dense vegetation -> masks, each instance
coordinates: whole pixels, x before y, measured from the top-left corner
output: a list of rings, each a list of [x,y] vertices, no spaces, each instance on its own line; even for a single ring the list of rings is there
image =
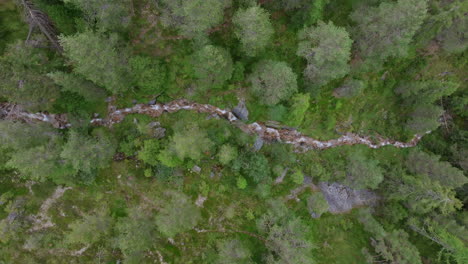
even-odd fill
[[[15,0],[0,0],[0,103],[16,104],[12,111],[0,111],[0,263],[232,263],[299,264],[319,263],[468,264],[468,196],[467,63],[468,1],[458,0]],[[374,150],[363,145],[345,146],[302,152],[292,146],[276,142],[263,142],[262,138],[247,134],[223,119],[186,110],[155,117],[134,113],[113,126],[92,126],[90,119],[109,115],[109,100],[122,109],[141,103],[168,102],[178,98],[230,109],[243,105],[249,110],[238,122],[260,122],[274,128],[294,129],[320,140],[333,139],[350,132],[379,140],[383,137],[406,142],[416,134],[427,133],[415,148],[382,147]],[[349,193],[364,193],[372,199],[352,210],[338,211],[325,187],[334,185]],[[66,115],[70,126],[59,130],[43,122],[26,122],[15,119],[15,109]]]

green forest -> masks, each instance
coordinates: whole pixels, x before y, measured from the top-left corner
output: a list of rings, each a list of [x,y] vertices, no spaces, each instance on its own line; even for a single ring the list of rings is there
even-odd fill
[[[468,264],[468,1],[460,0],[0,0],[0,264],[151,264]]]

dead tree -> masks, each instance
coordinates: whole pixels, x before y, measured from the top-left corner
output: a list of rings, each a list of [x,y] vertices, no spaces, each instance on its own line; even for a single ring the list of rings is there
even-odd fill
[[[58,40],[57,33],[56,29],[52,21],[45,12],[40,10],[33,4],[31,0],[17,0],[18,4],[23,9],[26,22],[29,24],[29,32],[27,37],[26,42],[28,42],[32,34],[35,29],[39,29],[47,38],[51,43],[53,47],[60,52],[63,51]]]

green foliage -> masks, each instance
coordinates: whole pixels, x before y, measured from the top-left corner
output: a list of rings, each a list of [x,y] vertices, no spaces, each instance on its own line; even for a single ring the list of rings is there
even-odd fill
[[[245,67],[243,63],[238,61],[236,63],[235,61],[233,68],[231,81],[234,82],[240,82],[244,80],[245,78]]]
[[[465,16],[454,21],[452,25],[438,34],[438,39],[442,40],[442,48],[447,52],[453,54],[461,53],[465,51],[468,46],[467,34],[468,30],[468,21]]]
[[[66,242],[73,244],[77,243],[86,245],[90,245],[108,237],[112,227],[112,218],[108,214],[107,210],[101,210],[94,214],[87,214],[82,217],[82,219],[75,221],[68,226],[71,230],[66,236]]]
[[[239,189],[241,189],[241,190],[246,188],[247,186],[247,181],[244,177],[240,176],[237,179],[236,184]]]
[[[383,175],[381,170],[378,165],[378,161],[366,158],[361,152],[355,152],[349,154],[346,169],[347,182],[352,188],[363,189],[367,188],[376,189],[379,184],[383,181]]]
[[[264,155],[258,153],[252,152],[247,152],[240,155],[238,159],[234,161],[232,167],[236,170],[241,172],[242,174],[251,179],[256,183],[258,183],[269,178],[270,174],[270,170],[269,166],[268,161]]]
[[[138,158],[148,164],[153,166],[157,165],[158,161],[158,155],[160,151],[160,147],[159,140],[155,139],[148,139],[150,140],[145,140],[143,144],[143,148],[138,152]]]
[[[448,81],[444,82],[440,81],[421,81],[419,82],[406,82],[395,89],[395,92],[399,94],[410,104],[414,104],[433,103],[445,96],[450,95],[456,91],[460,84],[454,82]]]
[[[315,192],[308,197],[307,202],[307,208],[312,217],[316,218],[320,217],[323,213],[327,212],[329,208],[328,202],[327,201],[321,192]]]
[[[198,37],[204,34],[212,27],[222,22],[225,8],[230,6],[230,0],[196,0],[192,1],[176,0],[162,0],[162,14],[161,21],[165,27],[176,27],[181,34],[187,37]]]
[[[21,40],[8,46],[6,51],[0,59],[0,91],[0,96],[6,98],[10,101],[20,104],[25,108],[31,111],[46,110],[50,109],[54,100],[58,98],[59,94],[59,90],[52,80],[46,76],[46,73],[54,68],[55,61],[50,58],[45,49],[37,49],[25,44]]]
[[[427,0],[400,0],[396,2],[383,2],[377,7],[364,6],[354,11],[351,15],[351,19],[357,24],[353,38],[356,42],[362,57],[369,63],[376,65],[380,65],[389,57],[403,57],[407,55],[409,45],[413,37],[425,18],[427,13]]]
[[[423,104],[417,106],[410,115],[410,117],[407,122],[406,127],[410,132],[415,133],[422,133],[435,130],[440,126],[439,118],[443,113],[443,109],[439,106],[428,104]]]
[[[444,161],[440,161],[440,156],[435,155],[431,155],[425,152],[421,151],[412,151],[408,157],[406,161],[406,165],[411,173],[415,174],[426,175],[433,180],[438,181],[441,185],[446,186],[452,188],[457,188],[462,186],[468,182],[468,178],[464,175],[462,171],[454,167],[449,163]]]
[[[302,171],[298,170],[297,170],[291,175],[292,181],[296,184],[302,184],[304,181],[304,175]]]
[[[72,166],[74,170],[86,173],[91,173],[96,169],[107,167],[112,159],[115,150],[111,141],[106,138],[93,138],[79,133],[75,131],[71,131],[68,140],[64,146],[60,156],[64,159],[66,163]]]
[[[222,165],[227,165],[232,161],[236,159],[238,155],[238,151],[237,148],[231,145],[227,144],[226,144],[222,146],[221,147],[218,153],[218,158]]]
[[[407,233],[398,229],[388,232],[384,229],[376,219],[372,217],[368,210],[361,210],[359,219],[364,226],[365,230],[373,234],[373,239],[370,241],[377,255],[368,257],[374,261],[384,261],[395,264],[400,263],[410,264],[415,263],[422,263],[417,248],[408,241],[409,237]]]
[[[288,99],[291,95],[297,91],[297,86],[296,75],[288,65],[284,62],[280,62],[268,60],[264,60],[256,64],[252,73],[248,78],[252,85],[252,90],[259,98],[263,104],[274,105],[283,100]]]
[[[455,211],[463,205],[455,196],[455,192],[451,189],[441,185],[438,182],[432,181],[426,176],[420,175],[408,175],[401,171],[397,171],[389,174],[390,178],[385,189],[389,199],[392,200],[402,201],[410,211],[419,214],[424,214],[436,210],[443,214],[448,214]]]
[[[170,192],[166,195],[168,195],[170,199],[163,206],[155,218],[156,224],[159,230],[164,236],[169,237],[173,237],[178,234],[189,230],[193,228],[199,222],[201,215],[199,208],[195,204],[189,197],[182,193],[176,192]]]
[[[249,249],[241,240],[237,239],[227,239],[221,241],[217,243],[218,256],[215,264],[251,264],[255,263],[251,260],[252,254]]]
[[[100,30],[105,31],[120,31],[128,27],[130,23],[131,19],[132,10],[131,9],[132,5],[132,1],[128,0],[64,0],[65,3],[70,3],[76,6],[83,11],[86,16],[86,20],[89,26],[93,28],[94,22]]]
[[[299,34],[299,43],[297,55],[306,59],[308,64],[304,72],[304,76],[310,83],[310,87],[314,88],[318,88],[326,84],[332,80],[343,77],[349,72],[349,67],[348,62],[350,58],[352,41],[345,29],[335,26],[332,22],[326,23],[319,21],[317,26],[303,29]]]
[[[186,125],[182,130],[176,131],[172,137],[171,136],[170,148],[177,156],[181,160],[188,158],[197,161],[201,159],[204,152],[209,152],[213,146],[213,142],[207,137],[207,132],[199,128],[199,126],[193,124],[191,125]]]
[[[134,56],[130,58],[129,62],[134,80],[137,87],[139,87],[144,94],[153,95],[166,90],[165,83],[166,85],[167,74],[167,70],[165,66],[159,61],[153,58],[144,56]]]
[[[56,136],[54,129],[46,124],[30,124],[10,121],[8,120],[0,120],[0,142],[3,147],[7,148],[11,148],[17,150],[25,149],[41,145],[48,142]]]
[[[138,253],[146,251],[152,247],[155,239],[155,231],[152,218],[140,208],[136,207],[129,209],[128,216],[119,219],[116,225],[117,236],[114,242],[116,247],[120,248],[126,257],[136,257]]]
[[[306,233],[307,227],[303,221],[291,214],[282,202],[278,200],[270,201],[269,209],[257,222],[257,227],[262,233],[266,235],[266,246],[268,250],[265,257],[266,263],[286,263],[309,264],[314,262],[311,252],[312,247],[313,247],[311,242],[307,240]]]
[[[63,47],[65,56],[73,63],[75,72],[81,75],[88,80],[92,81],[96,84],[105,88],[112,93],[124,92],[130,88],[132,84],[131,79],[129,75],[128,56],[125,49],[120,49],[117,35],[112,35],[109,37],[88,31],[71,36],[62,36],[59,41]]]
[[[105,96],[105,92],[100,88],[90,81],[89,81],[78,75],[71,73],[59,72],[55,72],[47,75],[49,77],[58,85],[61,86],[63,91],[67,91],[76,93],[84,98],[89,101],[95,101],[102,100]]]
[[[342,85],[333,91],[333,95],[338,98],[351,98],[357,96],[364,90],[366,86],[364,82],[360,80],[354,79],[346,79]]]
[[[248,56],[255,56],[264,50],[270,42],[274,32],[274,30],[269,19],[269,15],[267,11],[258,6],[254,6],[244,10],[238,10],[234,15],[232,20],[235,27],[235,34],[237,38],[239,38],[241,43],[243,52]]]
[[[290,111],[288,114],[287,121],[287,125],[295,127],[299,127],[302,123],[304,119],[306,112],[310,105],[310,95],[308,94],[295,94],[291,99],[291,104]]]
[[[20,19],[20,15],[18,11],[17,5],[12,1],[3,1],[0,7],[0,39],[2,40],[0,43],[0,54],[3,54],[6,46],[17,39],[21,39],[27,32],[27,25]]]
[[[195,67],[194,68],[195,77],[198,78],[199,84],[200,89],[209,89],[207,88],[215,89],[222,86],[225,82],[231,78],[233,70],[233,65],[231,57],[228,51],[223,48],[211,45],[207,45],[200,49],[195,52],[192,57],[192,62]]]
[[[165,166],[171,168],[173,168],[179,166],[183,164],[183,161],[177,157],[176,153],[169,148],[164,148],[166,149],[161,150],[157,157],[160,162]]]
[[[15,152],[12,154],[10,159],[6,164],[7,166],[18,170],[23,178],[42,182],[55,176],[60,176],[63,168],[60,162],[60,145],[55,142],[51,142],[51,143],[27,149],[23,149]]]

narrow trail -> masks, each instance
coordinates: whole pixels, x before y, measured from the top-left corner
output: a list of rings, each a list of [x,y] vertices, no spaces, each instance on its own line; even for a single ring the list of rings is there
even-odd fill
[[[52,221],[51,217],[47,214],[52,205],[68,190],[73,189],[70,187],[66,187],[58,186],[52,195],[44,201],[39,210],[39,212],[37,215],[33,216],[34,222],[34,224],[29,231],[32,232],[52,227],[55,225]]]
[[[334,139],[321,141],[304,135],[295,129],[270,127],[261,122],[256,122],[249,124],[243,123],[233,112],[207,104],[200,104],[183,99],[179,99],[167,103],[145,104],[137,104],[130,108],[118,109],[113,105],[112,100],[109,104],[107,118],[96,118],[91,120],[91,125],[112,127],[114,124],[122,122],[127,115],[134,114],[144,114],[156,118],[166,113],[174,113],[182,110],[191,111],[217,116],[226,120],[244,132],[253,135],[257,135],[267,142],[277,142],[294,145],[298,151],[306,151],[314,149],[326,149],[341,146],[362,144],[374,149],[386,146],[393,146],[399,148],[407,148],[416,146],[424,135],[432,131],[428,131],[424,134],[416,134],[409,142],[402,142],[377,136],[363,136],[353,133],[348,133],[338,138]],[[19,120],[26,122],[33,122],[37,121],[46,122],[57,128],[62,129],[70,127],[65,114],[29,113],[22,110],[14,104],[4,103],[0,103],[0,119]]]

